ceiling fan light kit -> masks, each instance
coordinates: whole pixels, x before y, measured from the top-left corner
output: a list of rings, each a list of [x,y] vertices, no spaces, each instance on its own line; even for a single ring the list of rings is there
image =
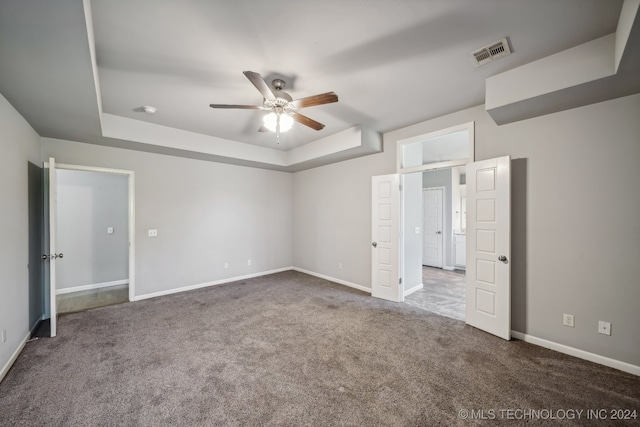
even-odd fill
[[[283,113],[270,112],[270,113],[264,116],[263,121],[265,127],[269,130],[273,132],[286,132],[292,128],[294,120],[289,114]]]
[[[263,96],[263,106],[253,105],[210,104],[210,108],[227,109],[256,109],[270,112],[262,118],[264,124],[259,131],[263,131],[263,128],[276,133],[278,144],[280,132],[285,132],[291,129],[294,121],[298,122],[315,130],[319,131],[325,127],[323,124],[301,114],[297,113],[298,109],[331,103],[338,101],[338,96],[333,92],[325,93],[295,100],[287,93],[283,91],[286,84],[282,79],[275,79],[272,81],[273,91],[260,74],[250,71],[244,71],[243,73]]]

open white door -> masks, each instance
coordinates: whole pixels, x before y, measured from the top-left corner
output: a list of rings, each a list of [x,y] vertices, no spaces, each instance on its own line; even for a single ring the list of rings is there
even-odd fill
[[[510,243],[510,156],[466,164],[467,191],[467,220],[466,237],[467,245],[466,288],[466,323],[507,340],[511,339],[510,332]]]
[[[400,281],[400,236],[399,229],[400,207],[399,174],[376,176],[372,177],[372,296],[392,301],[402,301],[403,297],[402,285]]]
[[[56,253],[56,236],[57,212],[56,171],[54,158],[49,158],[48,164],[49,172],[49,179],[48,200],[49,204],[48,215],[49,246],[48,263],[48,269],[49,291],[50,336],[55,337],[57,333],[57,305],[56,288],[56,263],[58,258],[62,258],[63,254]]]
[[[433,189],[423,189],[423,257],[422,264],[428,266],[442,268],[443,264],[443,190],[439,188]]]

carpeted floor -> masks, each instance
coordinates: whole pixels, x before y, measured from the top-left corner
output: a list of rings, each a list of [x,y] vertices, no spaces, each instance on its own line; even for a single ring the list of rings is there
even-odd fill
[[[489,425],[520,425],[521,421],[505,420],[500,410],[578,410],[623,408],[640,410],[640,377],[628,374],[518,341],[506,342],[454,320],[409,306],[375,299],[366,294],[301,273],[287,272],[200,290],[61,316],[58,338],[30,341],[0,386],[0,426],[58,425],[62,426],[125,425],[226,425],[235,426],[280,425],[420,426],[473,424],[458,417],[461,410],[479,411]],[[528,425],[606,425],[606,422],[583,419],[535,421]]]

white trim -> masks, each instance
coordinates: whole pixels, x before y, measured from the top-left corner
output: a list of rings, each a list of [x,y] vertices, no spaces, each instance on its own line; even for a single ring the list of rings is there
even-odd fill
[[[405,297],[419,290],[423,289],[424,286],[423,283],[419,283],[419,284],[407,290],[405,290],[404,295]]]
[[[599,364],[623,371],[635,375],[640,376],[640,366],[634,365],[596,354],[554,342],[516,331],[511,330],[511,336],[519,340],[553,350],[562,353]]]
[[[6,363],[0,371],[0,383],[4,379],[6,375],[18,357],[26,344],[31,335],[29,332],[21,342],[18,347],[14,352]]]
[[[60,169],[80,171],[106,173],[128,176],[128,222],[129,234],[129,258],[128,262],[129,268],[129,301],[136,301],[135,292],[135,171],[118,169],[78,165],[64,164],[56,162],[54,165],[56,169]],[[44,167],[49,168],[49,162],[44,162]]]
[[[454,271],[456,268],[453,266],[446,266],[446,265],[442,267],[444,271],[445,270],[450,271]]]
[[[162,296],[189,291],[207,287],[219,285],[236,281],[258,277],[277,273],[287,271],[294,269],[293,267],[282,268],[240,276],[233,277],[199,284],[192,285],[146,294],[136,296],[135,301],[143,300]]]
[[[76,292],[96,289],[114,286],[123,285],[128,285],[129,281],[128,279],[123,279],[125,280],[121,280],[106,282],[98,283],[67,288],[59,289],[56,290],[56,295],[58,295]]]
[[[313,276],[343,285],[365,292],[370,294],[372,292],[371,288],[366,287],[350,282],[339,279],[310,271],[295,267],[292,267],[293,270],[296,271]]]

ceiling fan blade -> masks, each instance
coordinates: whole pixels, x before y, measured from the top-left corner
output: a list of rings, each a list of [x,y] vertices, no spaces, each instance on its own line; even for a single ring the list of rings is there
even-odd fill
[[[258,130],[258,132],[268,132],[269,130],[269,129],[265,127],[267,126],[261,125],[261,126]]]
[[[251,82],[255,86],[265,99],[274,101],[276,98],[269,86],[264,80],[262,76],[258,73],[250,71],[244,71],[243,73]]]
[[[242,105],[224,104],[210,104],[211,109],[212,108],[233,109],[264,109],[264,107],[262,106]]]
[[[291,117],[296,121],[313,129],[318,131],[324,129],[325,125],[298,113],[294,112],[290,113]]]
[[[322,94],[316,95],[303,98],[292,101],[291,104],[297,108],[304,108],[319,105],[337,102],[339,97],[333,92],[329,92]]]

